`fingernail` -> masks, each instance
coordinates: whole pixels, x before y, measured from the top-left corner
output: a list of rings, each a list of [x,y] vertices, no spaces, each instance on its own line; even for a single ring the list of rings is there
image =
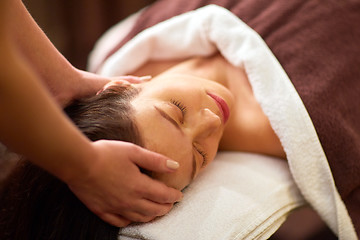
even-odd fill
[[[166,165],[169,169],[174,170],[178,169],[179,167],[179,163],[175,161],[171,160],[167,160],[166,163]]]
[[[139,80],[144,81],[148,81],[153,77],[149,75],[146,76],[143,76],[139,77]]]

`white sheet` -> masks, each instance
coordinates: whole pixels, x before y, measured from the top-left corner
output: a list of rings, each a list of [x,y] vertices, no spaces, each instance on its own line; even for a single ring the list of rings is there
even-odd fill
[[[157,25],[141,33],[112,56],[105,63],[101,73],[106,76],[123,75],[134,70],[150,59],[158,60],[163,59],[184,58],[192,56],[207,56],[219,50],[227,60],[235,66],[244,67],[247,73],[255,95],[265,113],[268,117],[286,152],[292,175],[305,198],[319,214],[340,239],[357,239],[351,220],[335,186],[333,178],[326,158],[310,118],[300,98],[288,77],[274,56],[258,34],[227,10],[217,6],[211,5],[201,9],[178,16]]]

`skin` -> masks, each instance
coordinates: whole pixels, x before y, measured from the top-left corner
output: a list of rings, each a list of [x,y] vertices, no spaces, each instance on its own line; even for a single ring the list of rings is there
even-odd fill
[[[153,74],[153,80],[133,87],[141,88],[140,94],[132,102],[135,112],[135,118],[145,143],[145,147],[176,160],[180,163],[180,167],[176,173],[164,174],[153,173],[152,177],[156,178],[177,189],[182,189],[190,183],[215,157],[217,150],[223,150],[253,152],[285,158],[285,154],[278,138],[271,127],[268,120],[254,96],[244,69],[233,67],[219,54],[206,58],[192,58],[184,61],[160,62],[151,62],[138,69],[135,74]],[[225,124],[223,117],[213,98],[207,93],[212,93],[222,98],[230,108],[230,117]],[[174,102],[181,103],[182,108],[186,108],[186,112],[183,116],[181,109]]]
[[[180,189],[184,188],[200,171],[203,168],[213,160],[216,154],[219,143],[225,127],[224,117],[215,101],[208,93],[214,94],[224,99],[231,109],[233,101],[233,97],[230,91],[218,83],[201,78],[186,74],[171,73],[169,74],[163,74],[142,86],[142,90],[139,95],[132,103],[133,106],[136,111],[135,116],[140,131],[145,143],[146,148],[158,152],[175,160],[180,163],[180,167],[176,173],[172,174],[158,174],[154,173],[152,176],[165,182],[170,186]],[[180,102],[181,106],[177,106]]]
[[[94,94],[103,86],[112,80],[79,70],[73,67],[56,49],[34,21],[20,0],[1,0],[0,6],[0,141],[13,151],[25,156],[35,164],[46,170],[66,183],[77,197],[92,211],[105,221],[115,226],[122,227],[133,221],[149,221],[154,218],[165,214],[171,209],[174,202],[179,201],[182,197],[181,192],[172,188],[141,173],[139,167],[152,171],[167,173],[176,171],[176,164],[169,167],[169,158],[129,143],[116,141],[104,141],[90,142],[71,122],[64,114],[60,108],[73,100],[73,98]]]

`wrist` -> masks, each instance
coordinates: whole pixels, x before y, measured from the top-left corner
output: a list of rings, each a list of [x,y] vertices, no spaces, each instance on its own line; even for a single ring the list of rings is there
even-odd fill
[[[77,96],[79,91],[81,90],[82,75],[78,69],[69,64],[70,65],[67,65],[62,77],[64,79],[56,79],[56,82],[62,82],[62,85],[57,85],[56,89],[52,89],[52,85],[48,86],[57,103],[62,107],[65,107],[70,104],[73,100],[78,98]],[[48,78],[45,82],[50,82]]]
[[[55,175],[63,181],[69,185],[78,184],[76,183],[82,182],[89,178],[93,175],[97,168],[100,157],[98,153],[95,149],[91,141],[89,141],[86,145],[82,147],[77,149],[76,152],[72,151],[72,155],[67,158],[65,165],[57,169],[59,170]]]

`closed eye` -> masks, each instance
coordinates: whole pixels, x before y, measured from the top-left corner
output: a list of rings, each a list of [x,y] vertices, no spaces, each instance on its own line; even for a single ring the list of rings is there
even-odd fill
[[[180,101],[172,99],[171,98],[170,102],[177,107],[181,111],[182,115],[181,123],[183,124],[183,123],[185,117],[185,113],[186,115],[187,110],[186,106]]]
[[[206,166],[208,159],[207,153],[203,151],[197,147],[195,147],[196,151],[202,156],[203,160],[202,167]]]

